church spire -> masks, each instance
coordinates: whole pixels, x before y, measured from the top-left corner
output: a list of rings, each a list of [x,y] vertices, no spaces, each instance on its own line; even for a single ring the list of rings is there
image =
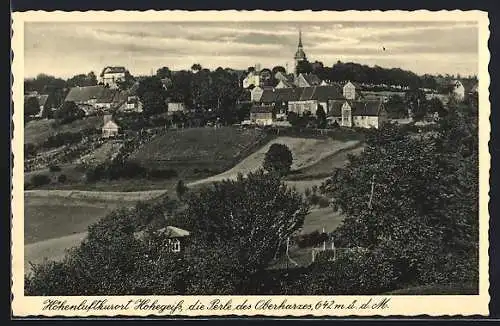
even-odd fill
[[[302,37],[301,28],[299,28],[299,40],[298,47],[301,48],[303,47],[302,42]]]

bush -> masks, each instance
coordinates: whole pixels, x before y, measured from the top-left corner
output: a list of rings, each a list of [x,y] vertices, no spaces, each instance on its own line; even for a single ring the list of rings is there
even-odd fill
[[[275,172],[282,176],[288,174],[291,168],[293,162],[293,158],[292,154],[290,150],[287,146],[283,144],[278,144],[276,143],[271,145],[264,158],[263,167],[266,171],[271,172]]]
[[[318,202],[319,207],[321,208],[325,208],[329,206],[330,204],[330,200],[328,198],[321,196],[320,195]]]
[[[57,180],[58,180],[59,183],[65,183],[67,180],[67,176],[64,174],[60,174],[62,175],[59,175]]]
[[[36,174],[31,177],[30,182],[31,185],[36,188],[37,187],[44,185],[49,184],[51,180],[50,177],[44,174]]]
[[[61,171],[61,168],[57,165],[50,165],[49,167],[49,171],[52,172],[57,172]]]
[[[378,294],[390,291],[400,286],[400,274],[391,258],[385,255],[383,251],[371,251],[361,248],[354,249],[337,257],[336,261],[331,261],[331,255],[327,254],[319,255],[317,260],[311,267],[311,269],[307,276],[308,280],[306,290],[307,294],[367,295],[372,294]]]

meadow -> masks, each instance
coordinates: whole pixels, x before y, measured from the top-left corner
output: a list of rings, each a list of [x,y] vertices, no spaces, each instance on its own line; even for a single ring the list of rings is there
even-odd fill
[[[61,125],[57,124],[55,120],[49,119],[34,120],[27,123],[24,127],[24,144],[28,143],[39,144],[44,142],[49,137],[61,132],[76,132],[91,128],[101,128],[103,124],[103,118],[101,117],[92,116],[76,120],[70,123]]]

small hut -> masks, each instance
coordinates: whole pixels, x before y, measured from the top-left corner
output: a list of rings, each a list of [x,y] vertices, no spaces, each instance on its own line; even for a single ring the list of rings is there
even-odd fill
[[[102,137],[105,138],[111,138],[117,136],[119,133],[119,126],[112,120],[112,116],[110,115],[105,115],[104,118],[104,124],[102,128]]]

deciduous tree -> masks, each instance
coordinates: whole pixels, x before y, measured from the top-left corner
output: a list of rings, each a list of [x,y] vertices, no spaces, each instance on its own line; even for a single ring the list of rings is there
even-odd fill
[[[290,150],[286,145],[282,144],[274,143],[270,147],[266,153],[264,158],[263,167],[266,171],[276,173],[280,176],[283,176],[289,173],[291,166],[293,162],[293,158],[292,154]]]

